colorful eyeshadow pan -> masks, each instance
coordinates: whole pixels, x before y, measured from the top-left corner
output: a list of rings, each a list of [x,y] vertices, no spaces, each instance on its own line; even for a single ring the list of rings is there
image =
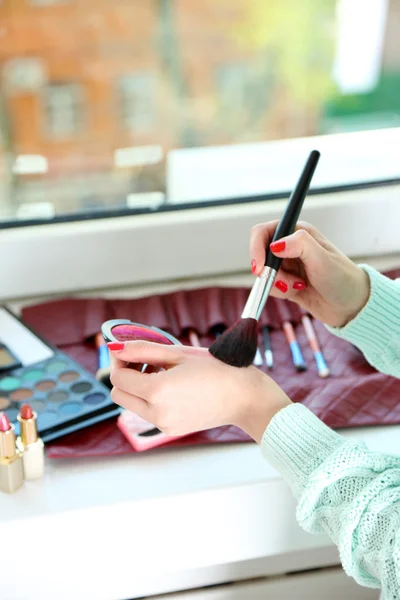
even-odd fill
[[[60,414],[68,416],[75,415],[80,413],[82,409],[82,404],[79,402],[68,402],[60,406],[59,410]]]
[[[23,388],[19,388],[10,394],[9,398],[15,402],[20,402],[25,401],[31,398],[33,394],[31,390],[29,389]]]
[[[48,396],[48,400],[51,402],[55,403],[59,403],[63,402],[67,400],[69,396],[68,392],[64,390],[57,390],[53,392],[51,392]]]
[[[10,402],[8,398],[6,397],[0,397],[0,411],[2,411],[6,409],[10,406]]]
[[[65,370],[68,366],[67,363],[61,360],[53,360],[48,364],[46,369],[48,373],[54,374],[58,374]]]
[[[75,384],[71,386],[71,391],[76,394],[82,394],[88,392],[92,387],[92,385],[88,382],[80,382]]]
[[[59,376],[60,381],[68,383],[71,382],[76,381],[80,377],[78,372],[74,371],[66,371]]]
[[[84,399],[84,403],[91,405],[96,405],[101,404],[104,400],[104,394],[98,392],[87,395]]]
[[[11,355],[8,350],[4,347],[0,347],[0,367],[7,367],[13,363],[14,362]]]
[[[57,383],[51,380],[41,380],[35,385],[35,389],[39,391],[40,392],[47,392],[55,388]]]
[[[7,346],[0,342],[0,373],[22,366],[20,360],[11,352]]]
[[[30,402],[31,407],[35,412],[39,413],[45,410],[47,406],[47,403],[41,400],[34,400]]]
[[[44,375],[43,371],[39,369],[30,369],[28,370],[27,370],[23,373],[22,378],[24,382],[30,382],[32,383],[41,380]]]
[[[5,376],[7,377],[3,377],[0,381],[0,390],[6,392],[10,392],[15,390],[19,387],[20,383],[19,379],[15,377],[9,376]]]

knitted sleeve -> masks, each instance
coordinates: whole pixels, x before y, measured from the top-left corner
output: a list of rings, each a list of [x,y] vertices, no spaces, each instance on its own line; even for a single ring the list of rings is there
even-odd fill
[[[326,532],[338,546],[343,567],[361,585],[374,588],[382,588],[383,599],[400,600],[400,456],[389,456],[366,450],[365,446],[348,441],[327,427],[304,406],[294,403],[276,414],[264,433],[262,444],[263,455],[286,479],[298,499],[297,518],[302,527],[310,532]],[[370,363],[382,372],[400,377],[400,281],[393,282],[369,267],[363,267],[369,274],[371,285],[370,299],[353,321],[341,329],[332,329],[333,333],[350,341],[362,351]]]
[[[262,442],[262,454],[286,479],[298,499],[297,518],[303,528],[311,533],[326,532],[338,546],[341,561],[346,572],[362,585],[373,588],[382,588],[383,599],[400,599],[400,457],[388,456],[369,451],[362,445],[346,440],[325,425],[303,405],[292,404],[279,412],[272,420],[264,434]]]
[[[389,279],[367,265],[360,265],[368,273],[371,287],[370,296],[368,302],[355,318],[343,328],[327,328],[334,334],[351,342],[361,350],[370,364],[379,371],[400,378],[400,279],[394,281]]]

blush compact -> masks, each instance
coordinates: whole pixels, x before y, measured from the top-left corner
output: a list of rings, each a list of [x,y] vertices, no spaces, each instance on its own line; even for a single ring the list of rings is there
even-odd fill
[[[110,320],[102,324],[101,330],[104,338],[107,343],[116,341],[123,342],[138,340],[153,342],[170,345],[180,345],[180,342],[170,334],[154,326],[149,326],[129,321],[130,320]]]
[[[117,426],[135,450],[140,452],[165,445],[183,436],[168,436],[148,422],[144,420],[137,415],[124,408],[117,421]],[[177,339],[169,333],[153,326],[149,326],[125,320],[110,320],[102,324],[101,331],[106,343],[113,342],[145,341],[169,345],[182,345]],[[145,373],[148,365],[143,365],[141,370]]]

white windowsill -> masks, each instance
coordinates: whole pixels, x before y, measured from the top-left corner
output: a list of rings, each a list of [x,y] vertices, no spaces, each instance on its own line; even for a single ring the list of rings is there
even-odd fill
[[[280,217],[287,200],[276,200],[126,217],[37,226],[2,230],[0,239],[0,301],[47,295],[103,291],[110,288],[128,289],[156,284],[169,285],[177,282],[211,279],[218,280],[248,271],[250,259],[248,251],[249,231],[254,224]],[[359,181],[399,178],[400,167],[390,144],[399,136],[399,129],[276,142],[268,144],[187,151],[179,170],[173,152],[174,172],[170,171],[171,200],[177,201],[179,182],[188,200],[195,200],[194,189],[209,172],[208,188],[203,185],[204,198],[214,189],[214,197],[221,197],[223,181],[225,191],[234,184],[239,196],[239,179],[249,194],[261,192],[261,178],[254,175],[264,162],[271,172],[271,165],[285,165],[278,178],[267,177],[271,185],[267,191],[278,191],[278,179],[282,189],[288,188],[286,173],[295,178],[310,146],[322,148],[330,168],[331,175],[322,169],[314,185],[321,186],[334,175],[338,184],[340,171],[344,182],[348,182],[350,172],[356,173]],[[378,257],[400,253],[400,238],[398,232],[400,220],[400,186],[394,185],[308,196],[301,217],[311,222],[351,257]],[[355,171],[350,170],[348,147],[360,153],[354,155]],[[235,153],[241,156],[241,170],[229,157]],[[186,159],[192,151],[192,168],[184,168]],[[213,169],[204,155],[212,154]],[[268,189],[264,174],[262,187],[264,192]]]

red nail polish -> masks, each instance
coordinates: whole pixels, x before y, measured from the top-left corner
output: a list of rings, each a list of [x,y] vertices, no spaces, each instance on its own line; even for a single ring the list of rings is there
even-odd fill
[[[272,252],[281,252],[285,250],[286,246],[286,242],[284,241],[277,241],[272,243],[271,242],[270,248]]]
[[[280,291],[284,293],[286,293],[288,289],[288,287],[286,283],[280,280],[278,280],[275,284],[276,288]]]
[[[305,289],[306,288],[306,284],[304,282],[300,281],[293,283],[293,289],[296,290],[300,291]]]
[[[122,342],[111,342],[107,344],[109,350],[114,351],[122,351],[124,348],[125,344]]]
[[[251,270],[254,275],[256,272],[256,261],[253,259],[251,262]]]

